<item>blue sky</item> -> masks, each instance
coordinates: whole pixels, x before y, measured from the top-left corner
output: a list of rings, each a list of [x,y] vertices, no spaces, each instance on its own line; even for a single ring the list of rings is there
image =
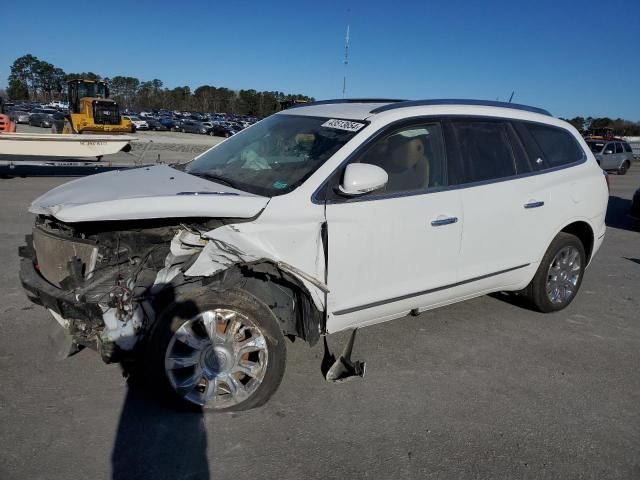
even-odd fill
[[[145,80],[160,78],[167,87],[210,85],[308,94],[319,99],[341,97],[342,89],[344,35],[347,22],[351,25],[350,62],[348,68],[347,97],[508,99],[512,91],[516,92],[513,101],[548,108],[555,116],[608,116],[640,121],[640,1],[519,1],[410,1],[292,2],[247,0],[240,2],[137,0],[85,3],[24,0],[4,2],[0,9],[0,87],[6,86],[10,65],[16,57],[29,53],[69,71],[93,71],[104,76],[129,75]]]

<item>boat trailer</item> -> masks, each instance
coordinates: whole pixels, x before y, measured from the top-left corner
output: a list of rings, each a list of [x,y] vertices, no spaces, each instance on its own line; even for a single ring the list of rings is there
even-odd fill
[[[84,176],[113,171],[141,167],[150,165],[136,165],[120,163],[88,161],[69,161],[65,162],[57,161],[0,161],[0,178],[25,177],[73,177]]]
[[[142,166],[139,162],[135,164],[106,162],[100,162],[103,156],[131,150],[130,142],[137,138],[125,135],[44,134],[16,133],[6,129],[0,132],[0,178],[41,176],[42,177],[65,176],[83,176],[112,171],[138,167]],[[86,160],[93,156],[97,160]]]

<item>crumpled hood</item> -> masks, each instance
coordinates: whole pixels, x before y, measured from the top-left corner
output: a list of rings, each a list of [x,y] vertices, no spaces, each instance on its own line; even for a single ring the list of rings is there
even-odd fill
[[[269,198],[255,195],[188,174],[164,165],[153,166],[98,174],[75,180],[57,187],[39,197],[31,204],[29,211],[36,214],[51,215],[64,222],[73,222],[184,217],[222,217],[249,218],[258,214],[269,203]]]

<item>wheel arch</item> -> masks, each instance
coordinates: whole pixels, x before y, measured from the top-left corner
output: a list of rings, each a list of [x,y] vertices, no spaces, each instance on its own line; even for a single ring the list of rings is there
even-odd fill
[[[270,273],[265,273],[265,270],[275,272],[276,266],[267,262],[256,269],[248,268],[243,270],[242,280],[238,283],[239,287],[253,295],[265,304],[272,312],[278,320],[284,335],[298,337],[312,345],[317,343],[324,328],[324,312],[318,311],[305,288],[292,279]]]
[[[562,232],[571,234],[577,237],[582,242],[587,260],[587,265],[590,261],[592,256],[595,239],[594,231],[590,224],[582,219],[571,223],[562,228],[558,233]]]
[[[218,292],[235,288],[244,290],[266,305],[276,317],[284,335],[302,339],[312,346],[316,344],[325,330],[325,312],[318,310],[309,291],[297,277],[279,268],[276,263],[267,259],[263,259],[252,263],[235,263],[224,270],[212,276],[194,277],[186,277],[180,273],[167,288],[160,292],[154,302],[154,310],[158,311],[167,306],[164,292],[184,292],[195,286],[201,286]]]

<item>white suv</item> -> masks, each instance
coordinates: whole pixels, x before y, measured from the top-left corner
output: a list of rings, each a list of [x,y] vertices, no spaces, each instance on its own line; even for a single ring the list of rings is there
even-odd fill
[[[142,362],[151,384],[181,403],[219,410],[247,409],[264,403],[278,387],[286,364],[285,337],[298,337],[314,345],[325,334],[374,324],[497,291],[519,292],[545,313],[563,309],[576,297],[586,267],[603,242],[608,194],[605,178],[590,150],[574,128],[537,108],[493,102],[454,100],[408,101],[361,100],[316,102],[280,112],[246,129],[182,166],[154,166],[92,176],[65,184],[36,199],[29,210],[38,215],[33,232],[22,251],[21,280],[30,298],[50,310],[75,346],[96,346],[106,362],[134,358]]]

